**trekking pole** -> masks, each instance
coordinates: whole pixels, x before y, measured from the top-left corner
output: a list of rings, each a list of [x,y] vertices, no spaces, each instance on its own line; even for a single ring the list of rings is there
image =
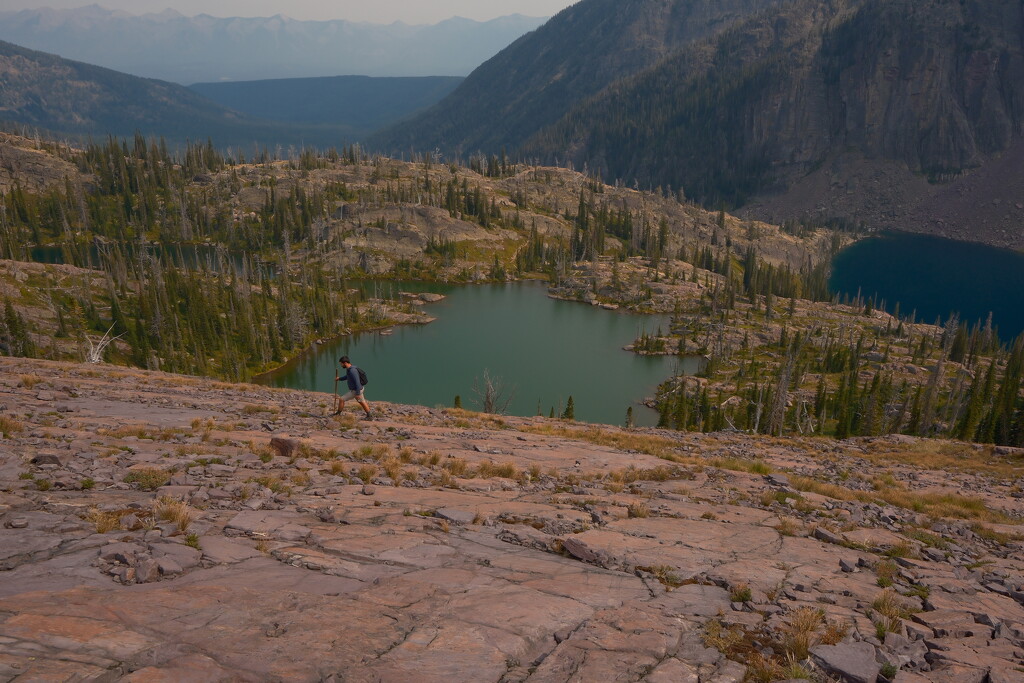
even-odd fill
[[[337,412],[338,396],[338,385],[339,377],[338,366],[336,363],[336,371],[334,383],[334,389],[335,403],[334,401],[335,412]]]

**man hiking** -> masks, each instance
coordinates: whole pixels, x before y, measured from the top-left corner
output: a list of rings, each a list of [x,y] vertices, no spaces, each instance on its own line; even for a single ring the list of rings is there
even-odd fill
[[[365,412],[367,420],[373,420],[370,408],[363,395],[363,382],[361,381],[360,372],[357,367],[353,366],[348,356],[342,356],[339,360],[339,362],[346,372],[346,379],[349,391],[338,397],[338,403],[334,414],[338,415],[342,413],[346,401],[353,399],[362,407]],[[335,382],[337,383],[340,378],[336,370]]]

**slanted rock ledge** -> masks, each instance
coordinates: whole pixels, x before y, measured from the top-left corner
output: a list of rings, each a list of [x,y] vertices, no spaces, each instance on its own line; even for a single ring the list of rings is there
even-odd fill
[[[0,357],[0,680],[485,681],[701,681],[782,680],[801,672],[825,681],[1020,681],[1024,675],[1024,555],[1019,457],[976,451],[984,467],[928,471],[904,455],[944,454],[954,445],[902,439],[776,440],[739,434],[702,435],[589,426],[542,418],[511,418],[373,402],[380,415],[372,422],[330,417],[331,396],[102,366]]]

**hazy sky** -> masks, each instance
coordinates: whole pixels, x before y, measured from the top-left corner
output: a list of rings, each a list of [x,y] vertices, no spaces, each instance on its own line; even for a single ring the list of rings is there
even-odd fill
[[[231,0],[98,0],[97,4],[110,9],[121,9],[136,14],[161,11],[169,7],[189,16],[203,13],[221,17],[234,16],[254,17],[284,14],[295,19],[310,20],[341,19],[387,23],[400,20],[406,23],[433,23],[456,15],[478,20],[484,20],[515,13],[531,16],[551,16],[577,0]],[[87,0],[0,0],[0,10],[14,10],[47,6],[57,8],[72,8],[90,4]]]

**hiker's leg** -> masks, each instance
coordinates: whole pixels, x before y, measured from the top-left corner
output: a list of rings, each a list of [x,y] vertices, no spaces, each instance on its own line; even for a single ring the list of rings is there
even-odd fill
[[[371,411],[370,407],[365,398],[360,396],[358,400],[359,405],[364,409],[366,415],[370,415]]]
[[[339,396],[338,395],[337,413],[341,413],[344,409],[346,401],[351,399],[355,397],[355,392],[349,391],[344,394]]]

